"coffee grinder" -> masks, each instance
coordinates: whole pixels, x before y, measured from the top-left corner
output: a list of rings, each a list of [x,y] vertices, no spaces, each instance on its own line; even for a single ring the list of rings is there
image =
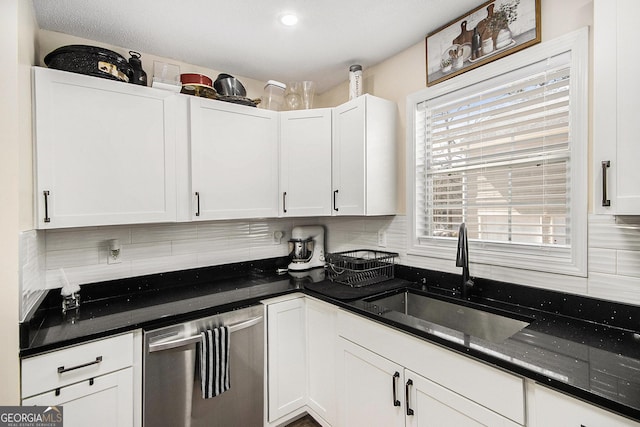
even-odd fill
[[[293,228],[292,233],[292,237],[289,241],[289,255],[291,258],[291,262],[288,266],[289,271],[303,271],[325,266],[324,245],[324,226],[298,226]]]

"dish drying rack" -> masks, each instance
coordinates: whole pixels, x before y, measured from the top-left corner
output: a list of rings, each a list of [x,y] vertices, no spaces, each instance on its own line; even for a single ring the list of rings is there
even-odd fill
[[[394,271],[395,259],[399,253],[360,249],[358,250],[346,251],[326,254],[328,276],[331,281],[346,285],[353,287],[362,287],[385,281],[394,278]]]

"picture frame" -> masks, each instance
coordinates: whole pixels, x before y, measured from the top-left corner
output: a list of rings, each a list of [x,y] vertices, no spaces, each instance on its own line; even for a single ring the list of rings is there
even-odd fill
[[[426,36],[426,86],[431,86],[478,67],[526,48],[541,41],[541,0],[490,0],[432,32]]]

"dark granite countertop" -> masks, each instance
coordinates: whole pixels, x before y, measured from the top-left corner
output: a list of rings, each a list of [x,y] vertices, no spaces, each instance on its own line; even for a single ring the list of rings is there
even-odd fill
[[[20,325],[21,356],[26,357],[65,346],[140,328],[155,328],[256,304],[265,299],[294,292],[302,292],[461,353],[520,375],[631,418],[640,421],[640,307],[633,306],[494,281],[478,279],[470,297],[463,301],[458,291],[459,276],[397,265],[395,280],[344,294],[339,285],[326,281],[314,283],[309,277],[292,277],[288,274],[278,274],[275,268],[287,265],[285,258],[272,259],[139,277],[82,286],[80,310],[62,315],[59,290],[50,291],[32,317]],[[495,343],[479,339],[454,330],[398,313],[381,311],[376,304],[367,301],[367,297],[407,287],[413,288],[416,292],[465,305],[479,306],[488,311],[498,311],[529,319],[531,324],[503,342]]]

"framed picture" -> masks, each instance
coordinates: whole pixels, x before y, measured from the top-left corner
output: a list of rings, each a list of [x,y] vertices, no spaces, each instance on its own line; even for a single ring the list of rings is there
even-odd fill
[[[540,0],[491,0],[429,34],[426,38],[426,46],[427,86],[430,86],[540,42],[541,38],[540,15]]]

